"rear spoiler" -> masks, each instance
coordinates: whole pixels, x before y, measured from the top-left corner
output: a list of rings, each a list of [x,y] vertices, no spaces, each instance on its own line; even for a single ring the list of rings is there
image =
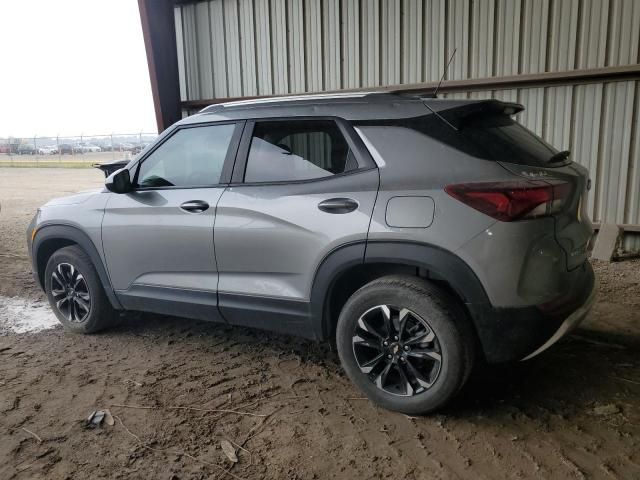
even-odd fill
[[[447,108],[445,103],[438,104],[434,102],[425,99],[424,104],[432,113],[444,121],[457,131],[462,127],[464,122],[472,117],[480,116],[490,114],[501,114],[511,116],[523,111],[526,108],[521,104],[496,100],[491,100],[477,101],[459,104],[453,107]]]
[[[130,160],[122,159],[124,160],[118,160],[113,162],[107,163],[98,164],[98,163],[91,165],[95,168],[97,168],[104,172],[106,178],[114,172],[122,168],[126,167]]]

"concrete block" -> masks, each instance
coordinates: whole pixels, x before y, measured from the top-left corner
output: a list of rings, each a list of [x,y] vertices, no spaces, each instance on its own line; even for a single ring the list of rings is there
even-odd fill
[[[609,224],[603,223],[599,230],[592,253],[592,258],[599,260],[610,262],[613,258],[615,254],[621,234],[621,229],[615,224]]]

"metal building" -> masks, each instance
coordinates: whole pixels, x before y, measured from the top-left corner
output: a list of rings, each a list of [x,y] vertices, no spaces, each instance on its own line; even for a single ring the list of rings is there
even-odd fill
[[[619,223],[625,231],[625,249],[640,251],[640,0],[211,0],[205,1],[139,0],[159,129],[211,103],[250,97],[347,89],[396,88],[400,85],[418,90],[432,90],[454,48],[457,52],[441,89],[445,96],[459,98],[495,98],[520,102],[527,108],[518,119],[558,148],[572,150],[573,158],[590,169],[593,186],[589,207],[593,222]]]

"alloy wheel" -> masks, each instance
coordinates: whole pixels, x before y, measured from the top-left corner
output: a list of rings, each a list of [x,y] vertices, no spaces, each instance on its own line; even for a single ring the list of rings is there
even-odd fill
[[[77,268],[68,263],[62,263],[57,265],[51,276],[51,291],[57,310],[70,322],[83,322],[89,314],[91,309],[91,298],[88,286],[84,277]]]
[[[440,373],[442,365],[442,354],[438,338],[428,322],[410,310],[389,305],[378,305],[366,311],[358,320],[352,338],[353,351],[359,368],[380,389],[391,394],[403,396],[413,396],[424,392],[434,384]]]

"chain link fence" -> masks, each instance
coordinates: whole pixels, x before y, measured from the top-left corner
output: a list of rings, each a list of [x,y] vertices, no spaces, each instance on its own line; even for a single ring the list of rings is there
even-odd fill
[[[0,166],[84,166],[124,159],[131,159],[156,138],[156,133],[141,133],[131,134],[110,134],[106,135],[43,137],[38,136],[30,137],[0,137]]]

